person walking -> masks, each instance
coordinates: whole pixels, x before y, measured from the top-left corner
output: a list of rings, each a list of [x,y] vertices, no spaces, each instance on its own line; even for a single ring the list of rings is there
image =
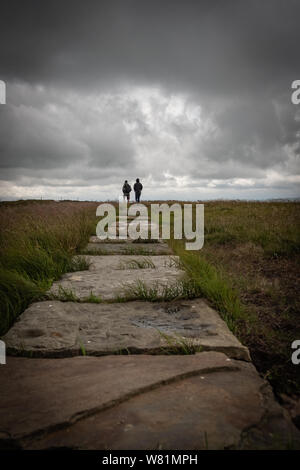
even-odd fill
[[[130,197],[130,193],[132,190],[132,189],[130,185],[126,179],[123,185],[122,192],[123,190],[123,197],[124,201],[126,198],[129,203]]]
[[[136,202],[140,202],[141,190],[142,192],[143,186],[140,181],[138,177],[136,180],[136,183],[134,184],[135,198]]]

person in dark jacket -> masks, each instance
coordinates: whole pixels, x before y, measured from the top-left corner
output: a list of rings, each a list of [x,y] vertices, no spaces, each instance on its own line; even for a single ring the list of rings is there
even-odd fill
[[[132,189],[130,185],[126,179],[123,185],[122,192],[123,190],[123,195],[124,201],[126,198],[128,202],[130,199],[130,193]]]
[[[136,202],[140,202],[140,198],[142,189],[143,189],[143,186],[140,182],[138,177],[136,180],[136,183],[134,184],[135,198]]]

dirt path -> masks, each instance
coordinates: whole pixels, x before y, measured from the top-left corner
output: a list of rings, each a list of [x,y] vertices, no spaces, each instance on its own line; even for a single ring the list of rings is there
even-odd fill
[[[1,368],[0,446],[30,449],[65,448],[98,449],[168,449],[285,448],[290,445],[299,446],[300,434],[284,411],[275,400],[270,387],[259,375],[251,362],[248,350],[234,337],[216,311],[210,308],[203,299],[163,301],[132,301],[135,296],[153,300],[166,297],[166,292],[178,290],[185,277],[178,260],[164,243],[101,242],[92,236],[87,249],[90,266],[88,271],[67,274],[52,286],[50,293],[55,299],[32,304],[20,317],[4,338],[8,351],[7,365]]]

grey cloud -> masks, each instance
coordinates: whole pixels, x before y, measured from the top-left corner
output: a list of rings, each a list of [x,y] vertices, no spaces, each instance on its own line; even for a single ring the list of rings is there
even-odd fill
[[[296,0],[225,0],[184,0],[88,0],[84,2],[77,0],[26,1],[4,0],[1,5],[0,28],[0,78],[7,81],[8,106],[0,107],[0,153],[1,179],[8,184],[15,182],[22,186],[68,187],[74,185],[80,188],[95,184],[118,187],[119,181],[139,176],[147,179],[149,186],[156,183],[174,190],[182,183],[187,188],[210,184],[210,180],[220,180],[218,187],[228,188],[234,178],[250,178],[267,187],[266,176],[271,170],[287,178],[287,184],[273,182],[273,188],[289,187],[295,192],[295,185],[287,177],[299,172],[300,137],[300,108],[290,103],[290,83],[300,77],[298,56],[300,3]]]
[[[65,130],[59,127],[54,120],[49,119],[48,115],[41,113],[38,109],[22,107],[14,108],[8,105],[1,109],[0,116],[0,153],[1,157],[0,162],[1,167],[23,167],[48,169],[53,167],[57,168],[65,166],[69,164],[71,160],[78,160],[85,150],[82,144],[66,134]]]
[[[118,115],[119,109],[115,107],[94,110],[95,102],[89,97],[85,98],[74,93],[66,98],[61,90],[56,90],[55,97],[52,91],[43,90],[41,99],[39,90],[24,85],[14,85],[13,89],[19,97],[19,105],[8,105],[0,107],[0,164],[2,168],[15,168],[17,173],[19,168],[28,168],[34,171],[40,169],[46,170],[58,168],[60,174],[62,169],[83,162],[88,167],[103,167],[116,169],[121,166],[126,167],[133,163],[134,151],[131,141]],[[27,92],[31,99],[30,103],[25,99]]]
[[[298,0],[267,0],[263,1],[229,0],[223,2],[216,0],[185,0],[146,1],[140,0],[88,0],[84,2],[77,0],[54,0],[50,2],[5,0],[2,6],[0,28],[2,36],[0,53],[2,72],[6,78],[24,79],[28,81],[55,81],[75,84],[99,86],[99,82],[111,83],[120,80],[127,80],[165,84],[220,94],[252,90],[261,91],[272,86],[292,80],[298,68],[296,62],[300,34],[298,24],[300,6]]]

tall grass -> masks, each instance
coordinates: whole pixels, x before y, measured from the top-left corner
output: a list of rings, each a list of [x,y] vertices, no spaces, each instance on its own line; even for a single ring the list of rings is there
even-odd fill
[[[4,335],[16,318],[30,303],[41,298],[54,280],[59,279],[63,273],[85,268],[85,263],[82,259],[73,257],[87,242],[89,237],[94,231],[96,203],[83,203],[61,202],[54,202],[34,202],[27,204],[9,204],[1,203],[0,209],[0,335]]]
[[[230,328],[243,343],[249,347],[253,361],[260,372],[264,374],[274,388],[275,393],[299,394],[300,386],[300,375],[290,359],[292,341],[300,336],[299,319],[299,272],[300,250],[300,202],[274,202],[213,201],[205,203],[205,236],[204,247],[199,251],[185,251],[183,241],[171,240],[170,244],[180,259],[191,279],[201,293],[205,297],[215,306]]]
[[[205,244],[225,245],[229,243],[237,244],[250,242],[262,248],[265,255],[272,256],[292,256],[300,253],[300,203],[291,203],[275,202],[269,203],[259,202],[220,201],[205,203]]]
[[[166,302],[179,299],[192,299],[201,296],[201,293],[196,283],[194,283],[190,278],[184,278],[171,284],[161,285],[157,282],[154,285],[148,286],[144,281],[138,280],[134,283],[130,285],[124,285],[120,293],[115,300],[119,302],[125,302],[135,300],[139,300],[153,302]]]
[[[170,243],[175,252],[179,257],[182,265],[188,274],[195,291],[200,295],[208,299],[217,310],[221,313],[229,328],[235,333],[237,332],[237,323],[245,314],[243,306],[239,298],[239,294],[234,288],[227,277],[218,269],[211,264],[198,252],[189,252],[185,250],[182,242],[174,240]]]

